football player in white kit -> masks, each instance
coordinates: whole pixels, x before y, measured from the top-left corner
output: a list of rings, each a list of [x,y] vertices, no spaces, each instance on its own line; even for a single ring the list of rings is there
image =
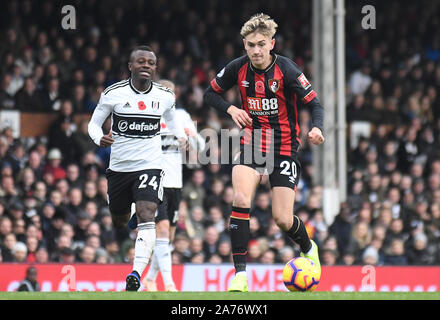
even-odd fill
[[[181,148],[186,148],[188,144],[187,137],[183,127],[175,115],[175,97],[173,92],[159,84],[152,81],[156,68],[157,57],[149,46],[138,46],[131,52],[128,67],[131,73],[130,78],[114,84],[104,90],[94,111],[88,127],[89,135],[96,144],[104,148],[111,146],[110,164],[106,172],[106,176],[108,180],[108,201],[113,223],[116,228],[126,228],[131,212],[131,203],[135,202],[138,225],[138,231],[135,243],[135,256],[133,264],[133,270],[126,278],[126,291],[137,291],[140,286],[140,279],[150,259],[156,239],[156,228],[154,218],[156,210],[163,197],[163,188],[162,151],[160,131],[160,121],[162,117],[166,120],[169,129],[177,137]],[[110,114],[112,122],[110,133],[104,135],[102,128],[104,122]]]
[[[150,267],[143,282],[148,291],[157,291],[156,280],[157,275],[160,269],[163,278],[164,286],[166,291],[177,291],[175,284],[172,277],[172,264],[170,244],[173,242],[178,218],[178,213],[181,196],[181,190],[183,186],[182,175],[182,166],[183,164],[181,151],[178,148],[178,141],[176,136],[170,130],[166,122],[161,119],[161,131],[164,175],[163,184],[164,189],[163,202],[159,205],[155,221],[156,223],[156,242],[151,260]],[[188,112],[181,108],[177,108],[175,114],[184,127],[184,129],[189,138],[189,143],[191,151],[200,152],[205,148],[205,139],[198,133],[195,125]],[[159,80],[158,82],[174,92],[175,88],[174,83],[168,80]],[[128,225],[132,229],[136,228],[136,216],[133,215]]]

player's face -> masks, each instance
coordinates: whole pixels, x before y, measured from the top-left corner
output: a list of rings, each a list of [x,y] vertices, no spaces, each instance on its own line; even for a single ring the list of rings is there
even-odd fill
[[[129,69],[132,73],[132,77],[137,79],[150,80],[154,74],[156,70],[157,64],[156,66],[157,58],[153,52],[138,50],[132,54],[132,58],[129,64]]]
[[[244,40],[243,39],[245,49],[249,58],[254,66],[260,69],[265,69],[271,62],[271,58],[270,51],[274,48],[275,40],[268,37],[258,32],[254,32],[246,36]]]

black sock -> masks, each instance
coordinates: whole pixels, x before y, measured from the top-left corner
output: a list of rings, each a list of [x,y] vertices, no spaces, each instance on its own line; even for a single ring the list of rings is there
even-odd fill
[[[293,226],[286,232],[289,237],[300,246],[302,252],[304,253],[308,252],[311,248],[312,244],[308,235],[304,224],[302,220],[300,219],[295,215],[294,216]]]
[[[248,244],[250,236],[249,218],[249,214],[250,208],[244,208],[232,207],[232,211],[230,219],[229,229],[231,238],[231,243],[233,260],[236,273],[242,271],[246,271],[246,263]]]

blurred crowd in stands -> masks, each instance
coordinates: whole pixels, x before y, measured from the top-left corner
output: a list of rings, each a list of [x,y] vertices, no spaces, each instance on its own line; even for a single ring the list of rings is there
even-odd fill
[[[7,0],[0,14],[1,35],[0,58],[0,109],[58,114],[45,136],[14,138],[12,127],[2,126],[0,137],[0,262],[133,263],[135,232],[114,230],[107,204],[107,183],[104,173],[108,164],[109,150],[97,148],[87,135],[87,120],[75,121],[75,115],[91,114],[104,88],[129,76],[127,65],[129,51],[135,44],[149,44],[158,56],[157,78],[171,79],[176,85],[177,107],[185,108],[197,123],[198,129],[234,128],[233,123],[224,115],[203,104],[202,95],[209,82],[226,63],[243,54],[239,28],[252,14],[263,11],[274,17],[279,26],[274,52],[293,58],[312,80],[317,77],[311,67],[311,1],[189,1],[185,0],[131,1],[75,0],[68,2],[76,8],[76,30],[64,30],[61,25],[61,1]],[[376,30],[362,30],[361,25],[361,6],[347,0],[347,57],[347,120],[350,131],[367,124],[370,132],[348,139],[348,197],[334,221],[325,221],[322,210],[322,186],[313,185],[312,153],[306,137],[310,124],[310,111],[303,107],[300,112],[302,143],[300,159],[303,170],[296,197],[295,214],[305,221],[309,234],[318,243],[323,265],[440,265],[440,97],[440,7],[438,2],[424,0],[403,6],[399,1],[370,1],[377,9]],[[183,194],[176,236],[173,246],[173,263],[216,263],[231,262],[231,247],[226,226],[232,202],[230,165],[213,164],[185,166]],[[249,261],[269,264],[286,262],[298,254],[298,248],[289,241],[271,219],[271,198],[268,180],[263,178],[251,210]],[[231,103],[239,104],[238,92],[230,89],[225,96]]]

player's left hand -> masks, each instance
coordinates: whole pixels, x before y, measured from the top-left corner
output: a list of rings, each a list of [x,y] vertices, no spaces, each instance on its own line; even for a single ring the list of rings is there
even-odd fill
[[[322,144],[325,140],[323,135],[320,129],[316,127],[313,127],[311,131],[308,134],[309,139],[312,144],[318,145]]]
[[[181,151],[185,151],[189,150],[189,143],[188,139],[182,138],[183,137],[179,138],[178,137],[179,146],[179,150]]]

